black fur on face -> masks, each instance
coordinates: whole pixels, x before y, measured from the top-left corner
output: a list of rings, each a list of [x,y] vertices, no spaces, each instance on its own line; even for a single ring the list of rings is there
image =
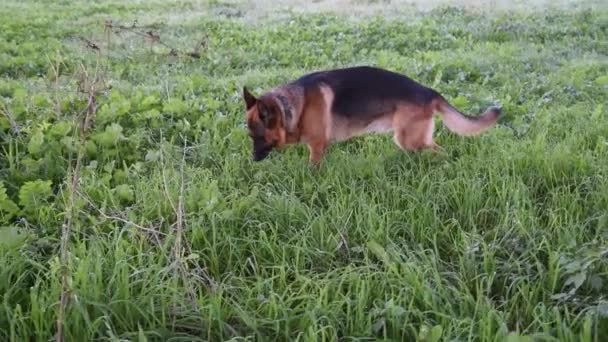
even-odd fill
[[[252,140],[253,144],[253,161],[259,161],[265,159],[272,150],[273,146],[266,141],[265,136],[266,130],[263,124],[259,121],[251,121],[248,123],[249,129],[249,134]]]

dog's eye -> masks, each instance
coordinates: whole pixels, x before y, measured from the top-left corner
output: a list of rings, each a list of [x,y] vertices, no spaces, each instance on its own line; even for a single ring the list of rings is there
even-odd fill
[[[268,110],[264,108],[260,112],[260,118],[263,122],[268,116]]]

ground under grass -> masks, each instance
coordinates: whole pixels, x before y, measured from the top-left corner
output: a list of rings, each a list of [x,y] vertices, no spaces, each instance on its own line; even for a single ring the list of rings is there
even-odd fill
[[[0,341],[46,341],[59,336],[68,341],[113,340],[153,341],[286,340],[489,341],[599,341],[608,339],[608,11],[604,7],[517,11],[493,13],[438,6],[422,14],[407,9],[384,18],[371,15],[353,18],[344,13],[281,12],[251,20],[252,3],[213,1],[205,4],[190,2],[8,1],[0,14]],[[477,138],[460,138],[438,125],[436,141],[446,149],[445,155],[403,153],[388,136],[363,137],[331,147],[319,171],[309,168],[305,147],[293,147],[254,164],[243,117],[242,85],[259,92],[313,70],[360,64],[374,65],[401,72],[440,91],[461,110],[475,114],[489,105],[501,105],[505,115],[497,127]]]

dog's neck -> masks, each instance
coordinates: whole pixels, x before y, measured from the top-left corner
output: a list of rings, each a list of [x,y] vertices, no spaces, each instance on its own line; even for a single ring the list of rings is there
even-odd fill
[[[281,87],[272,91],[273,96],[276,98],[278,104],[281,108],[283,125],[287,135],[298,135],[298,126],[302,107],[301,98],[302,94],[296,94],[298,90],[287,87]]]
[[[285,128],[289,131],[289,127],[290,127],[293,119],[294,113],[293,115],[294,109],[289,100],[284,94],[278,93],[277,92],[276,97],[281,107],[281,108],[283,115],[283,120],[285,124]]]

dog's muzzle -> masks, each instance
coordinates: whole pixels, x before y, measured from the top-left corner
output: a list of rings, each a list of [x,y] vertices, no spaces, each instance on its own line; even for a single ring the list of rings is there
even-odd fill
[[[272,150],[273,146],[271,145],[267,145],[264,143],[255,143],[254,145],[253,160],[257,162],[262,160],[266,158]]]
[[[258,152],[255,152],[253,156],[253,160],[257,162],[258,161],[260,161],[266,158],[269,154],[270,150],[266,151]]]

